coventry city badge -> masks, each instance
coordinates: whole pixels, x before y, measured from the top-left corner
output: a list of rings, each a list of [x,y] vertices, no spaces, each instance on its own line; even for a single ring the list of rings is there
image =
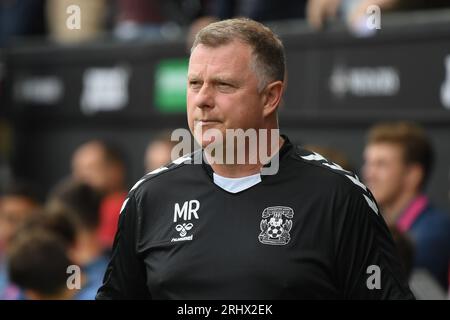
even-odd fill
[[[292,220],[294,213],[293,209],[289,207],[279,206],[275,206],[273,207],[269,207],[265,209],[262,214],[262,220],[260,224],[261,232],[259,236],[259,241],[264,244],[275,245],[286,245],[290,240],[290,236],[289,232],[292,227]]]

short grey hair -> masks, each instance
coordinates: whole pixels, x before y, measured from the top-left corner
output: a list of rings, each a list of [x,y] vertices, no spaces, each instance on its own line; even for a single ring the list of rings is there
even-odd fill
[[[259,79],[258,90],[261,91],[272,81],[284,81],[286,65],[285,58],[284,47],[279,37],[267,27],[260,23],[247,18],[237,18],[219,21],[209,24],[198,32],[196,36],[190,53],[200,44],[210,47],[216,47],[228,44],[238,39],[252,48],[254,58],[250,66]]]

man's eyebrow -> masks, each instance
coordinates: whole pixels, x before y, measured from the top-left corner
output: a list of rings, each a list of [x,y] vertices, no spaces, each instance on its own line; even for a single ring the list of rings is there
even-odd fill
[[[224,75],[216,75],[218,76],[214,76],[209,80],[213,83],[227,83],[235,86],[239,86],[241,82],[236,79],[234,79],[231,77]],[[202,77],[200,75],[196,74],[188,74],[187,79],[188,77],[188,81],[203,81]]]
[[[234,85],[238,85],[240,82],[237,80],[227,76],[221,76],[220,75],[212,77],[212,82],[217,83],[229,83]]]
[[[187,78],[189,79],[187,80],[199,80],[201,77],[197,74],[188,74]]]

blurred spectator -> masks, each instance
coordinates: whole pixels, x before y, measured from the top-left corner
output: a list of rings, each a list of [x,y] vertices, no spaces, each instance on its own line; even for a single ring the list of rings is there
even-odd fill
[[[432,1],[424,0],[309,0],[307,4],[307,18],[310,25],[316,29],[323,29],[328,23],[338,19],[345,21],[351,30],[363,33],[363,29],[366,24],[367,16],[367,8],[372,5],[378,6],[382,13],[391,11],[408,10],[443,7],[450,6],[449,0],[436,0]]]
[[[46,208],[27,218],[21,226],[12,241],[24,234],[36,232],[37,233],[50,233],[58,237],[68,249],[76,244],[76,226],[73,218],[61,205],[59,208],[55,208],[51,211],[47,210]]]
[[[140,38],[155,40],[178,38],[181,34],[181,28],[187,26],[196,18],[202,14],[205,4],[208,0],[168,0],[164,1],[154,0],[117,0],[116,11],[116,20],[115,35],[119,38],[125,40]]]
[[[123,156],[116,146],[99,140],[91,140],[77,147],[72,158],[72,172],[73,176],[76,180],[84,182],[103,194],[108,194],[124,190],[125,178],[125,166]]]
[[[340,166],[345,170],[354,172],[353,166],[351,164],[347,156],[342,152],[336,149],[329,147],[309,144],[304,146],[305,149],[315,152],[321,155],[328,160]]]
[[[165,165],[169,163],[176,159],[171,159],[171,154],[172,150],[178,143],[178,141],[172,141],[170,131],[161,133],[149,143],[146,149],[144,165],[146,170],[146,172],[150,172]]]
[[[27,267],[31,264],[25,264],[27,257],[25,251],[35,249],[32,244],[34,238],[38,242],[44,235],[44,239],[52,238],[52,242],[56,241],[60,247],[56,250],[60,252],[64,249],[64,257],[59,253],[56,252],[58,261],[66,260],[70,260],[65,268],[74,263],[70,256],[76,257],[76,248],[77,236],[75,220],[71,212],[62,206],[52,206],[51,211],[48,210],[42,211],[31,216],[23,223],[11,241],[11,250],[8,250],[8,255],[14,255],[17,259],[8,264],[16,266],[14,270],[8,269],[11,276],[16,275],[13,279],[18,286],[14,296],[9,295],[5,298],[18,300],[29,299],[67,299],[71,298],[76,299],[79,292],[77,288],[73,288],[71,293],[67,291],[68,288],[65,281],[63,288],[61,280],[56,282],[51,278],[50,285],[56,287],[56,283],[59,283],[58,290],[52,294],[41,290],[44,285],[41,281],[45,280],[54,272],[55,267],[41,260],[47,255],[42,253],[40,245],[36,250],[39,254],[30,255],[33,259],[32,268]],[[87,280],[86,276],[81,272],[79,280],[79,285],[83,288]],[[50,246],[50,251],[55,252],[54,245],[47,241],[46,247]],[[66,280],[69,280],[69,274],[66,274]]]
[[[313,28],[318,29],[324,28],[327,23],[331,20],[335,19],[339,16],[340,12],[340,8],[346,0],[309,0],[307,4],[307,8],[306,13],[308,22]]]
[[[395,225],[402,232],[407,232],[413,240],[416,249],[414,268],[423,268],[428,270],[446,291],[448,284],[448,273],[450,257],[450,216],[434,208],[425,194],[425,187],[430,175],[433,161],[433,152],[431,144],[422,128],[416,125],[405,122],[385,123],[377,125],[370,130],[364,154],[364,178],[367,185],[373,193],[389,226]]]
[[[19,182],[11,182],[0,195],[0,299],[12,299],[16,298],[18,291],[16,287],[9,282],[7,266],[8,258],[6,252],[8,250],[11,239],[15,236],[19,227],[23,224],[26,219],[36,213],[40,207],[39,201],[32,185],[26,182],[23,181]]]
[[[39,201],[33,186],[27,182],[21,181],[17,181],[9,184],[0,194],[0,252],[7,246],[10,239],[15,234],[17,229],[24,220],[40,208]]]
[[[191,23],[188,33],[187,40],[187,48],[190,50],[194,41],[196,33],[204,27],[213,22],[220,20],[238,17],[246,17],[260,22],[277,21],[291,19],[303,19],[305,16],[305,11],[307,0],[280,0],[276,1],[270,0],[237,0],[233,1],[225,0],[210,0],[203,3],[203,11],[204,15],[198,18]]]
[[[0,47],[8,45],[14,37],[36,35],[43,35],[45,32],[44,7],[44,0],[2,0],[0,3]]]
[[[280,0],[276,1],[270,0],[241,0],[237,1],[221,0],[211,0],[209,4],[208,3],[209,14],[220,20],[236,17],[245,17],[262,22],[289,19],[299,19],[305,17],[305,12],[306,0]]]
[[[106,31],[108,7],[109,0],[46,0],[46,13],[50,36],[56,41],[64,43],[77,42],[95,39]],[[77,13],[69,9],[73,8],[78,6],[80,15],[80,28],[68,28],[67,21],[71,22]]]
[[[73,264],[68,257],[67,252],[67,248],[59,237],[51,233],[45,232],[37,232],[41,230],[36,231],[19,235],[12,243],[11,247],[8,251],[9,259],[9,271],[11,280],[22,289],[26,299],[37,300],[44,300],[71,299],[76,294],[77,290],[70,290],[67,286],[67,281],[68,275],[66,272],[68,267]]]
[[[444,291],[433,276],[426,270],[422,269],[414,269],[414,262],[415,250],[413,241],[407,233],[402,232],[394,225],[390,225],[389,229],[392,236],[398,252],[398,255],[406,273],[410,287],[414,294],[417,300],[441,300],[445,299],[445,295]]]
[[[99,213],[101,197],[95,190],[86,184],[68,180],[59,185],[50,195],[47,205],[47,209],[52,215],[56,212],[65,212],[72,220],[74,224],[76,233],[74,245],[69,250],[69,256],[74,263],[80,266],[82,271],[86,278],[82,288],[77,294],[75,298],[81,300],[87,300],[94,299],[98,288],[102,283],[102,279],[108,263],[108,259],[104,252],[103,246],[99,240],[97,232],[100,220]]]
[[[115,34],[118,38],[125,39],[131,39],[145,36],[149,38],[156,39],[162,38],[161,32],[161,28],[166,18],[162,15],[161,1],[147,0],[118,0],[117,17],[117,21],[115,29]]]
[[[106,249],[111,248],[117,228],[118,220],[120,209],[126,197],[127,193],[125,185],[125,161],[120,151],[114,146],[102,141],[96,140],[91,140],[78,147],[72,158],[72,175],[75,180],[83,182],[87,184],[93,188],[103,196],[100,208],[100,218],[99,237]]]

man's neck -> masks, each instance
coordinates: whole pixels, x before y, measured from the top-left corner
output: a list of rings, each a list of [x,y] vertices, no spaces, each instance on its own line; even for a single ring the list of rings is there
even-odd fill
[[[250,176],[261,172],[261,168],[267,163],[262,163],[258,156],[256,165],[251,163],[237,164],[219,164],[211,162],[211,155],[205,152],[206,158],[211,165],[214,172],[222,177],[235,178]],[[278,143],[274,149],[272,141],[268,141],[267,146],[268,153],[265,154],[270,154],[270,159],[279,151],[285,141],[282,137],[278,137]],[[246,161],[251,158],[247,150],[245,156]],[[258,154],[259,156],[259,150],[257,150]]]
[[[382,207],[384,216],[388,225],[395,225],[399,218],[406,209],[407,207],[419,194],[418,192],[409,192],[405,192],[399,196],[396,200],[391,203]]]

